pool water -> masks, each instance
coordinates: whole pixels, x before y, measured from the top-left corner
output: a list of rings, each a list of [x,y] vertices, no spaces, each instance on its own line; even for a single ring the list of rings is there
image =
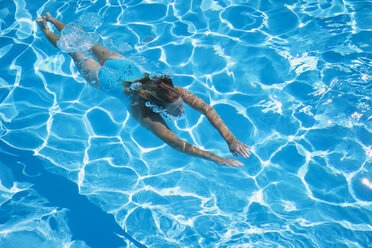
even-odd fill
[[[61,1],[1,0],[0,8],[0,247],[68,247],[72,248],[101,247],[337,247],[367,248],[372,242],[372,55],[372,2],[360,0],[283,1],[267,0],[153,0],[149,1],[131,0],[81,0]],[[241,168],[228,168],[175,151],[139,125],[130,115],[124,103],[85,84],[68,55],[53,47],[44,37],[34,20],[47,11],[64,22],[84,24],[90,33],[99,34],[100,42],[134,60],[143,70],[155,75],[170,74],[177,86],[184,87],[213,106],[237,138],[251,147],[251,158],[236,158],[246,165]],[[186,118],[168,124],[180,138],[223,157],[233,157],[226,143],[205,117],[186,106]]]

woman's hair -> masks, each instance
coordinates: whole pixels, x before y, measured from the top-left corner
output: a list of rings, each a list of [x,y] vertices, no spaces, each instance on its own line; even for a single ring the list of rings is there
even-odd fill
[[[123,82],[124,89],[124,93],[129,95],[133,95],[138,96],[157,105],[157,106],[165,108],[167,104],[171,103],[177,100],[181,96],[178,92],[174,87],[172,80],[169,76],[165,75],[158,76],[150,78],[148,74],[145,74],[145,77],[140,79],[128,82]],[[134,84],[137,84],[140,83],[137,87],[130,87]]]

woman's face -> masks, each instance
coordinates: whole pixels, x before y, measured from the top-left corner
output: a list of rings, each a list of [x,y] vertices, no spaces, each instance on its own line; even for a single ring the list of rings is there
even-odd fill
[[[177,100],[167,105],[166,112],[173,116],[177,117],[181,116],[184,112],[184,106],[183,102],[182,97],[179,97]]]

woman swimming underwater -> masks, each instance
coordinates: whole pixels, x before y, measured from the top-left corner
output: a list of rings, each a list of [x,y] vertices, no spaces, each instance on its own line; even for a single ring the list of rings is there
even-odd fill
[[[141,73],[137,66],[122,55],[97,43],[87,52],[73,52],[69,53],[73,60],[79,71],[87,82],[96,88],[130,103],[130,111],[135,120],[162,140],[173,148],[179,151],[189,155],[213,161],[220,165],[233,166],[242,167],[244,164],[232,158],[222,158],[210,152],[198,148],[178,138],[176,134],[169,128],[163,118],[164,117],[171,119],[181,117],[184,113],[183,105],[185,103],[206,116],[210,122],[219,132],[226,141],[233,155],[236,156],[239,154],[245,158],[250,157],[249,147],[240,141],[234,136],[214,109],[200,98],[188,91],[182,88],[174,86],[172,80],[167,76],[163,76],[152,78],[146,73]],[[57,42],[62,37],[48,30],[47,22],[50,22],[60,31],[67,25],[53,17],[49,13],[45,13],[42,18],[37,18],[36,21],[48,40],[57,48]],[[93,59],[93,54],[97,59]]]

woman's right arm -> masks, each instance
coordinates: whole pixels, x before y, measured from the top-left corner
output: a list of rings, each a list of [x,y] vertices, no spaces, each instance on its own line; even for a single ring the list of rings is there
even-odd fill
[[[175,149],[186,154],[208,160],[213,161],[220,165],[225,165],[230,167],[235,166],[240,167],[245,165],[240,162],[230,158],[222,158],[212,153],[198,148],[178,138],[176,134],[167,126],[163,118],[157,113],[153,112],[142,104],[137,104],[131,107],[132,116],[145,128],[150,131],[170,146]]]
[[[181,95],[185,103],[189,105],[194,109],[205,115],[213,126],[218,130],[221,135],[225,140],[229,146],[230,150],[235,157],[239,154],[245,158],[249,157],[250,153],[247,149],[249,147],[237,139],[232,133],[213,107],[203,101],[203,100],[192,93],[184,89],[179,87],[175,87],[176,89]]]

